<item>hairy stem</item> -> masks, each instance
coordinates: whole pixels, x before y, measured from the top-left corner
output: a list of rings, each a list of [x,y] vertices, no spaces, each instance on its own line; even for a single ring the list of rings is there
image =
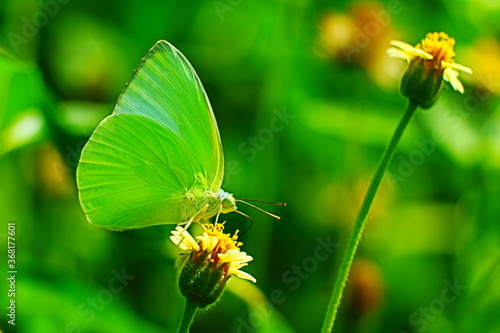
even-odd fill
[[[351,265],[355,255],[365,225],[366,219],[384,174],[390,162],[402,135],[415,112],[418,106],[415,101],[410,100],[406,110],[397,127],[390,141],[385,150],[375,173],[370,184],[363,202],[358,214],[353,230],[348,242],[340,267],[336,281],[327,310],[321,333],[326,333],[331,332],[342,296]]]
[[[178,333],[188,333],[192,323],[195,315],[198,308],[196,304],[188,298],[186,298],[186,304],[181,322],[179,326]]]

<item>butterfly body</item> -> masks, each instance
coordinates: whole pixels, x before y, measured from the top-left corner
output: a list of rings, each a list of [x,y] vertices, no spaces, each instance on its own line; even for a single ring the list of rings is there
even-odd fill
[[[216,193],[208,191],[201,197],[196,195],[195,192],[188,191],[185,195],[185,209],[186,213],[184,217],[184,221],[188,221],[192,219],[198,221],[203,220],[207,220],[219,213],[225,214],[237,210],[235,200],[233,195],[221,189]]]

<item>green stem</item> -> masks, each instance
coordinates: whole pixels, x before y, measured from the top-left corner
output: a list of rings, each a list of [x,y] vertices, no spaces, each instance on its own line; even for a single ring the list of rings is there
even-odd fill
[[[192,301],[188,298],[186,298],[186,304],[181,322],[179,326],[178,333],[188,333],[192,323],[197,310],[198,309],[197,304]]]
[[[335,319],[352,262],[363,231],[366,219],[375,196],[385,172],[395,151],[401,137],[408,124],[415,112],[418,105],[415,101],[410,100],[406,110],[397,127],[388,145],[385,150],[368,189],[355,223],[354,228],[348,242],[341,264],[337,278],[328,307],[321,333],[327,333],[332,331]]]

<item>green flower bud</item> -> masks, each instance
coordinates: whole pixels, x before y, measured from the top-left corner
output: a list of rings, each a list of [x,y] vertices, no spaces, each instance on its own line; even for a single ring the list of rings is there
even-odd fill
[[[203,308],[216,302],[221,295],[224,289],[225,283],[223,279],[223,266],[214,268],[208,259],[209,253],[207,252],[203,252],[196,258],[196,252],[191,252],[190,259],[186,261],[180,272],[179,279],[179,287],[182,294],[184,296],[195,303],[199,308]]]
[[[435,67],[426,66],[425,61],[421,58],[416,58],[411,61],[402,79],[400,88],[402,95],[410,99],[415,100],[422,109],[428,109],[435,103],[443,89],[443,70]]]

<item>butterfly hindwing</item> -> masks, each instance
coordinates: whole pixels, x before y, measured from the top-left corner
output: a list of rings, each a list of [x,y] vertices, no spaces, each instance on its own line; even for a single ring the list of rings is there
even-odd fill
[[[203,168],[189,152],[184,142],[171,132],[163,128],[147,117],[132,115],[112,115],[104,120],[93,134],[84,149],[78,170],[78,184],[82,206],[91,223],[111,229],[123,229],[182,222],[189,214],[184,196],[196,180],[195,175],[203,173]]]

